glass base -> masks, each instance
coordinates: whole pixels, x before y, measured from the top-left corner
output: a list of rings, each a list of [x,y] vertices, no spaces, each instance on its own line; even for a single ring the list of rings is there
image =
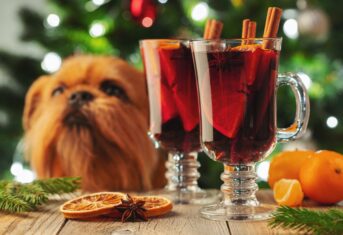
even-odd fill
[[[171,200],[174,204],[188,204],[201,205],[205,205],[217,202],[220,200],[221,194],[219,190],[213,189],[207,190],[203,190],[199,188],[198,188],[194,190],[182,189],[178,189],[172,190],[166,189],[156,190],[149,192],[152,194],[166,197]]]
[[[252,221],[265,220],[271,218],[271,213],[277,208],[274,205],[262,204],[256,206],[246,205],[225,205],[222,201],[221,203],[207,206],[203,207],[200,211],[202,217],[212,220],[226,221],[231,220],[240,221],[244,221],[248,220]]]

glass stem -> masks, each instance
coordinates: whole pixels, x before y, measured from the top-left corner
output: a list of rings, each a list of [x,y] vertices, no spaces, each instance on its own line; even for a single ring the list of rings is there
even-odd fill
[[[168,154],[168,160],[166,164],[167,169],[166,176],[168,183],[165,187],[169,190],[184,190],[195,191],[199,189],[197,181],[200,176],[198,169],[200,167],[200,163],[197,160],[197,152],[186,153],[188,154],[177,152],[172,152]]]
[[[224,183],[221,187],[221,191],[223,192],[224,198],[224,205],[244,205],[255,206],[260,205],[256,198],[255,194],[258,189],[256,182],[257,177],[255,171],[255,165],[224,165],[224,171],[221,175],[221,178]]]

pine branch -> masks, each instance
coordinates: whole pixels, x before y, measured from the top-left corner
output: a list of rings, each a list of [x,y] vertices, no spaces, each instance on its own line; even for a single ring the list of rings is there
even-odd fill
[[[0,193],[0,209],[1,211],[10,212],[23,212],[32,210],[35,209],[31,207],[30,204],[23,200],[15,196],[10,195],[8,194]]]
[[[11,212],[18,212],[31,211],[36,209],[40,205],[48,201],[48,196],[52,194],[57,194],[73,192],[80,187],[80,178],[69,178],[54,178],[42,180],[37,180],[31,183],[27,184],[22,184],[17,182],[7,181],[0,181],[0,211]]]
[[[39,185],[46,193],[53,194],[67,193],[75,191],[76,189],[80,188],[80,186],[81,178],[77,177],[67,177],[63,178],[53,178],[41,180],[36,180],[31,184],[35,185]]]
[[[301,232],[318,234],[322,234],[339,235],[343,234],[343,210],[335,209],[331,209],[327,211],[317,211],[311,210],[304,208],[293,208],[284,206],[279,208],[273,213],[273,217],[269,224],[272,228],[281,227],[287,229],[292,229]]]
[[[36,208],[36,206],[40,205],[48,200],[48,194],[47,192],[43,190],[43,188],[38,185],[30,184],[23,184],[22,186],[18,188],[16,193],[17,197],[21,199],[30,204],[32,208]]]

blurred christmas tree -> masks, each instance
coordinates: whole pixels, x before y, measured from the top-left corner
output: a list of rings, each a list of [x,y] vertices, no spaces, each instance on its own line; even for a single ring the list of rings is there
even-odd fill
[[[2,130],[0,134],[0,174],[10,167],[15,147],[22,135],[21,120],[25,92],[34,79],[42,74],[56,71],[61,63],[61,59],[75,53],[90,53],[120,56],[141,68],[141,62],[138,45],[138,40],[146,38],[168,38],[172,37],[193,38],[201,37],[206,18],[216,18],[224,22],[223,38],[240,37],[242,19],[248,17],[258,22],[258,35],[262,35],[267,7],[276,5],[284,9],[279,35],[284,37],[280,71],[300,71],[304,82],[309,89],[311,100],[311,115],[309,128],[312,134],[312,138],[318,147],[343,151],[343,147],[340,142],[343,136],[343,125],[339,122],[343,116],[343,106],[337,103],[343,96],[343,68],[342,64],[343,52],[343,30],[343,21],[340,10],[343,6],[343,2],[331,0],[297,0],[277,2],[273,1],[245,0],[205,0],[201,1],[163,0],[49,0],[50,14],[43,15],[28,9],[22,9],[20,14],[25,30],[22,36],[22,41],[35,41],[46,50],[46,55],[40,60],[28,57],[23,58],[4,51],[0,52],[0,65],[8,71],[21,89],[0,86],[0,126]],[[280,91],[278,105],[279,126],[285,126],[292,123],[294,104],[292,96],[287,88]],[[218,185],[217,176],[209,177],[204,174],[203,179],[209,185]],[[203,172],[214,171],[219,172],[218,168],[205,164],[201,170]],[[201,161],[209,161],[202,157]]]

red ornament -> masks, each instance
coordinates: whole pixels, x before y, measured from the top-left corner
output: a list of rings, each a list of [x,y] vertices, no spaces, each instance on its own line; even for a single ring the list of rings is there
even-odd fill
[[[131,0],[130,6],[130,10],[131,14],[135,21],[136,21],[146,28],[151,27],[156,17],[156,6],[153,2],[152,0]]]

